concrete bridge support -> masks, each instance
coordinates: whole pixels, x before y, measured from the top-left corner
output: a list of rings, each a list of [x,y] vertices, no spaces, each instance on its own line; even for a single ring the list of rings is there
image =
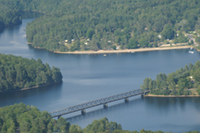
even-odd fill
[[[143,92],[143,94],[141,94],[142,99],[148,92]]]
[[[129,99],[127,98],[125,98],[125,103],[128,103],[129,101]]]
[[[108,106],[109,105],[105,104],[103,105],[104,109],[108,108]]]
[[[61,116],[60,114],[58,117],[58,120]]]
[[[87,113],[86,112],[85,110],[88,108],[94,107],[96,106],[103,105],[104,108],[107,108],[108,106],[107,104],[111,102],[113,102],[119,100],[124,100],[126,103],[129,102],[129,97],[138,96],[136,95],[141,95],[142,97],[150,91],[148,90],[145,91],[145,92],[141,89],[137,89],[139,90],[135,90],[123,93],[116,95],[111,96],[104,98],[96,100],[81,104],[75,106],[69,107],[55,111],[51,112],[52,117],[56,117],[58,118],[63,115],[79,111],[81,111],[82,116],[83,115]]]
[[[84,115],[86,114],[86,111],[85,110],[81,110],[81,114]]]

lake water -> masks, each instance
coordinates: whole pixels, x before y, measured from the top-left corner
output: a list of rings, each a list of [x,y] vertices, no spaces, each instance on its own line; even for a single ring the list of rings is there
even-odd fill
[[[43,62],[60,68],[63,75],[63,83],[46,87],[7,94],[0,95],[0,107],[22,102],[26,104],[33,105],[43,111],[45,110],[50,112],[67,107],[83,103],[132,90],[139,89],[141,84],[143,83],[144,78],[149,77],[155,79],[156,75],[160,73],[170,73],[190,63],[195,63],[200,57],[200,53],[196,51],[194,54],[188,54],[188,49],[176,50],[159,51],[123,54],[107,54],[107,56],[99,55],[86,55],[58,54],[39,49],[34,49],[27,45],[25,29],[26,23],[31,21],[34,19],[24,19],[21,25],[5,29],[0,35],[0,53],[7,54],[12,54],[23,57],[36,59],[40,58]],[[108,104],[109,108],[105,109],[101,106],[86,110],[86,115],[82,116],[80,112],[63,116],[64,117],[73,124],[77,124],[84,128],[94,120],[106,117],[111,121],[114,121],[121,124],[124,130],[141,130],[141,129],[157,131],[157,130],[177,132],[183,132],[193,130],[200,130],[200,98],[142,98],[139,96],[131,98],[129,103],[124,103],[124,100]]]

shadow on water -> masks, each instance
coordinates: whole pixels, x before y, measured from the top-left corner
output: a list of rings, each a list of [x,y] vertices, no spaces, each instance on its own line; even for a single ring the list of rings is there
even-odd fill
[[[48,93],[48,97],[51,97],[49,98],[54,99],[54,95],[60,92],[61,92],[62,87],[62,83],[58,83],[56,84],[47,86],[36,88],[31,89],[27,90],[19,91],[15,92],[11,92],[3,94],[0,94],[0,103],[1,107],[5,106],[10,102],[14,100],[17,102],[15,103],[23,102],[25,101],[20,101],[25,98],[29,98],[36,101],[38,100],[33,98],[38,95],[40,95],[41,96]],[[61,95],[60,93],[59,95]],[[6,100],[6,104],[5,102]]]
[[[185,106],[188,104],[195,105],[195,108],[200,111],[200,107],[199,105],[200,101],[200,97],[178,97],[180,98],[176,97],[146,97],[144,101],[145,101],[145,106],[147,106],[147,108],[152,108],[164,111],[167,113],[170,108],[171,107],[175,107],[175,109],[178,105],[182,110],[185,110]]]
[[[0,34],[3,33],[4,29],[3,27],[1,30],[0,28]]]
[[[28,11],[20,11],[19,14],[21,15],[22,19],[27,19],[38,18],[43,15],[43,13]],[[15,31],[19,30],[19,29],[22,24],[23,23],[19,23],[8,27],[3,27],[5,28],[0,29],[0,35],[6,30],[10,31],[17,30]]]
[[[97,106],[99,107],[95,107],[92,109],[86,109],[86,114],[83,115],[82,116],[81,111],[73,114],[73,116],[67,115],[62,116],[67,119],[66,120],[72,123],[75,121],[79,121],[87,119],[93,118],[97,116],[98,117],[99,115],[104,116],[107,114],[115,112],[117,110],[127,110],[125,109],[141,103],[144,99],[139,97],[135,97],[137,98],[134,98],[130,100],[128,101],[130,102],[126,102],[122,100],[121,100],[117,102],[112,103],[108,103],[108,107],[107,108],[103,108],[103,105]]]

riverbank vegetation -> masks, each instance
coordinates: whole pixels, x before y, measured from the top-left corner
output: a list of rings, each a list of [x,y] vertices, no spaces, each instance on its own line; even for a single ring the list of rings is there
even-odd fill
[[[58,1],[50,0],[30,0],[26,1],[16,0],[0,0],[0,6],[4,6],[15,11],[36,11],[44,13],[44,15],[28,24],[26,29],[28,42],[32,43],[32,47],[38,47],[53,51],[60,51],[62,52],[80,50],[94,50],[107,49],[111,50],[120,49],[130,49],[142,47],[156,47],[164,41],[168,43],[188,43],[188,38],[184,36],[190,31],[198,31],[195,33],[199,34],[200,20],[200,9],[199,11],[200,1],[196,0],[164,0],[166,1],[158,0],[153,0],[149,1],[143,0],[134,0],[136,1],[128,0],[121,1],[103,0],[100,1],[96,0],[89,0],[83,1],[79,0],[75,1],[65,0],[56,0]],[[8,19],[13,17],[7,15]]]
[[[22,22],[21,19],[22,19],[18,11],[13,10],[8,8],[9,7],[3,6],[0,5],[0,30],[1,32],[4,28],[5,27],[16,25],[21,23]]]
[[[200,95],[200,61],[197,61],[194,65],[190,64],[185,66],[184,68],[181,68],[175,72],[171,73],[167,75],[165,73],[161,73],[157,75],[155,80],[153,80],[150,78],[145,78],[143,84],[142,86],[141,84],[141,88],[145,90],[149,90],[150,92],[150,94],[159,95]]]
[[[138,132],[139,131],[132,131],[122,130],[122,126],[119,124],[115,122],[109,121],[106,117],[99,120],[95,120],[84,128],[82,129],[80,126],[76,125],[72,125],[68,122],[67,122],[65,118],[61,117],[60,118],[56,120],[52,118],[50,114],[46,111],[40,112],[36,107],[27,105],[26,105],[22,103],[18,104],[15,104],[10,106],[2,107],[0,109],[0,132],[5,133],[58,133],[165,133],[161,131],[155,131],[145,130],[143,129]],[[187,133],[199,133],[199,131],[191,131]]]
[[[9,92],[19,90],[24,88],[28,88],[37,86],[46,85],[57,83],[62,81],[62,75],[59,68],[55,67],[50,68],[49,64],[43,64],[40,58],[36,61],[37,60],[19,57],[11,55],[8,55],[0,54],[0,93],[5,92]]]
[[[35,107],[33,106],[26,106],[25,104],[21,103],[19,104],[15,104],[13,105],[0,108],[0,132],[5,133],[13,133],[17,132],[24,133],[56,133],[54,132],[61,133],[69,133],[67,132],[74,133],[86,133],[105,132],[111,130],[120,130],[121,132],[122,128],[121,125],[111,121],[109,122],[107,118],[99,119],[101,120],[96,120],[94,121],[85,128],[81,130],[81,127],[77,125],[72,125],[68,122],[62,117],[61,117],[57,120],[53,119],[49,113],[47,111],[41,112]]]

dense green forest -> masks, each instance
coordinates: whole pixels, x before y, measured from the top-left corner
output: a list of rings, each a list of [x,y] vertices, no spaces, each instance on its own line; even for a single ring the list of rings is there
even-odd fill
[[[68,122],[62,117],[56,120],[52,118],[50,114],[46,111],[40,112],[36,107],[27,105],[26,105],[22,103],[18,104],[15,104],[10,106],[2,107],[0,109],[0,132],[3,133],[165,133],[161,131],[155,131],[145,130],[143,129],[138,132],[139,131],[132,131],[122,130],[122,126],[119,124],[115,122],[110,121],[109,122],[107,118],[103,118],[99,120],[95,120],[90,124],[84,128],[82,129],[80,126],[76,125],[72,125]],[[190,133],[199,133],[199,131],[193,131],[191,132],[187,132]]]
[[[59,68],[55,67],[50,68],[49,64],[43,64],[40,58],[37,61],[33,59],[29,59],[15,56],[11,55],[8,55],[0,54],[0,93],[2,92],[6,92],[18,90],[24,88],[26,88],[36,86],[44,85],[61,82],[62,80],[62,75]]]
[[[77,0],[72,1],[70,0],[28,0],[24,1],[20,0],[0,0],[0,6],[9,8],[11,10],[16,11],[38,11],[46,14],[28,24],[26,29],[28,42],[29,42],[35,47],[41,47],[47,49],[47,50],[58,51],[91,50],[108,49],[120,49],[146,47],[156,47],[158,43],[168,39],[174,41],[165,43],[184,43],[189,41],[183,34],[195,30],[198,35],[200,27],[200,1],[198,0],[154,0],[106,0],[85,0],[87,1]],[[8,18],[3,18],[2,20],[10,18],[8,14]],[[2,16],[6,13],[1,12]],[[197,35],[197,40],[200,38]],[[178,32],[179,36],[176,36]]]
[[[157,75],[155,80],[153,80],[150,78],[145,78],[143,84],[142,86],[141,84],[141,88],[145,90],[150,90],[151,95],[152,94],[159,95],[200,95],[200,61],[197,61],[193,66],[191,63],[188,65],[187,66],[186,64],[184,68],[181,68],[175,72],[171,73],[167,75],[165,73],[161,73]]]
[[[40,112],[36,107],[31,106],[20,103],[21,104],[15,104],[13,105],[0,108],[0,132],[3,133],[13,133],[17,132],[24,133],[56,133],[54,132],[65,133],[69,132],[72,133],[89,133],[102,132],[109,131],[111,127],[113,131],[114,130],[122,130],[122,129],[121,125],[111,121],[109,122],[107,118],[105,118],[98,120],[93,121],[91,125],[90,123],[86,128],[82,129],[81,128],[80,126],[76,125],[72,125],[68,122],[62,117],[61,117],[57,120],[53,119],[49,113],[45,111],[44,112]]]
[[[5,28],[3,27],[9,26],[16,25],[21,23],[21,16],[18,11],[13,10],[3,6],[0,6],[0,31],[1,31]]]

